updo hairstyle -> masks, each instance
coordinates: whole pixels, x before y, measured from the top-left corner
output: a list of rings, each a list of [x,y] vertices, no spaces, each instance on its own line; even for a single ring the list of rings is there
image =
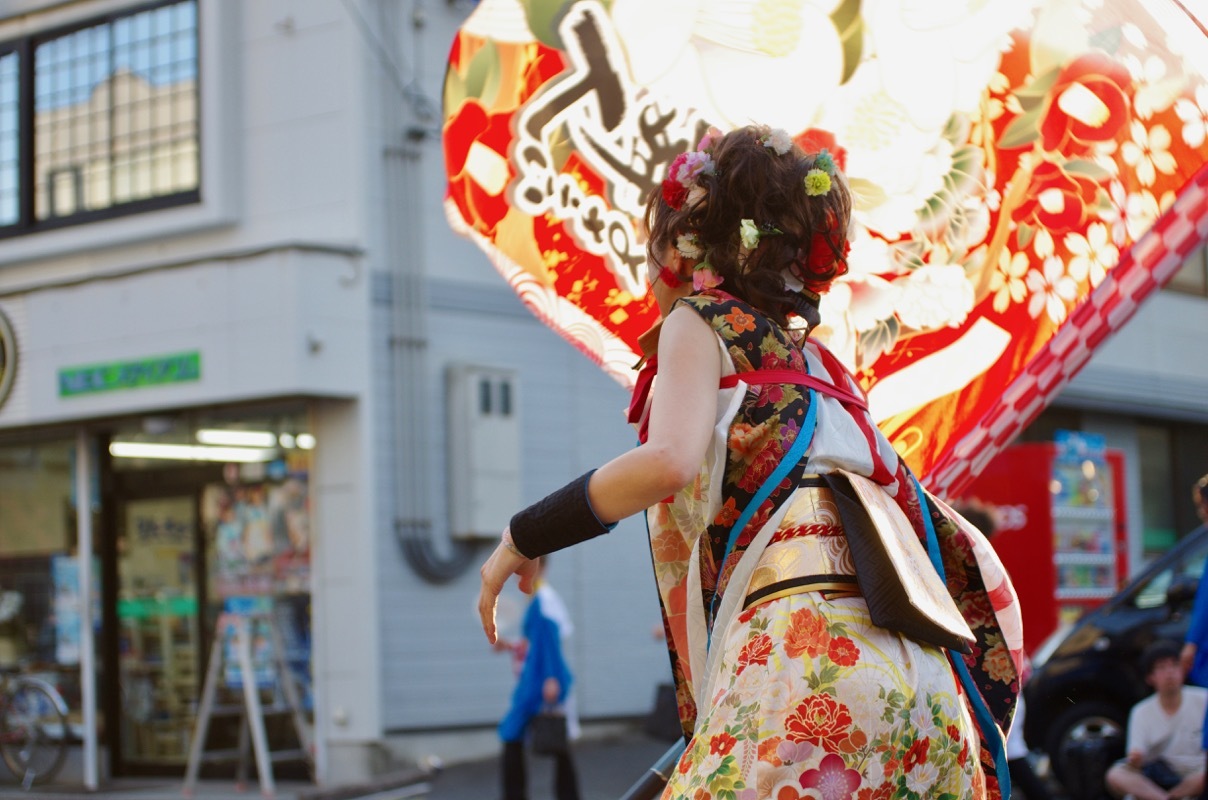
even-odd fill
[[[707,146],[716,168],[710,173],[697,175],[694,181],[701,189],[676,211],[657,187],[647,200],[648,258],[660,266],[681,235],[692,235],[703,255],[688,262],[694,267],[709,267],[722,281],[720,288],[757,308],[782,327],[787,327],[789,314],[801,315],[812,328],[818,321],[818,297],[836,277],[845,273],[851,205],[851,193],[838,167],[831,165],[830,190],[810,196],[806,189],[806,176],[816,167],[821,154],[807,154],[794,142],[783,155],[767,144],[774,131],[765,126],[748,126],[731,131]],[[752,220],[761,233],[757,246],[748,251],[743,245],[739,229],[743,220]],[[786,276],[797,280],[805,291],[786,285]]]

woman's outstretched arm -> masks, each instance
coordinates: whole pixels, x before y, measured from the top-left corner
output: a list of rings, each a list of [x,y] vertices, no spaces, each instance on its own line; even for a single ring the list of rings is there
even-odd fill
[[[685,487],[698,473],[710,441],[716,415],[721,363],[715,333],[694,310],[681,307],[673,311],[664,323],[659,342],[659,376],[652,407],[647,442],[606,463],[592,474],[587,487],[588,499],[597,518],[610,524],[647,508]],[[484,632],[492,644],[496,639],[495,612],[498,595],[512,574],[520,575],[520,589],[531,594],[537,563],[524,557],[512,542],[510,530],[505,529],[501,542],[482,567],[479,609]]]

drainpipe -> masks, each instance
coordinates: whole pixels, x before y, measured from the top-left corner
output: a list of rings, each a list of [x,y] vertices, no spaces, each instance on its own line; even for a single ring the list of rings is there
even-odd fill
[[[385,258],[392,272],[390,351],[394,445],[395,510],[394,529],[406,561],[421,578],[437,585],[450,582],[463,574],[477,562],[478,547],[449,538],[439,547],[435,541],[430,505],[431,492],[428,478],[434,416],[428,405],[428,333],[422,211],[419,193],[425,187],[421,159],[430,139],[439,137],[437,106],[416,89],[418,78],[399,88],[400,81],[382,80],[382,116],[387,145],[383,151]],[[377,5],[382,35],[391,63],[401,63],[395,56],[400,41],[402,5],[388,0]],[[412,14],[413,65],[419,65],[423,6],[417,1]],[[399,135],[403,138],[402,144],[390,144]]]

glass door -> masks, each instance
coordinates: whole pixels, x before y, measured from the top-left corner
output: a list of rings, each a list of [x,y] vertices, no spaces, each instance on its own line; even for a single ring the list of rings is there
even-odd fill
[[[194,494],[123,500],[116,513],[117,559],[118,676],[121,699],[121,753],[125,762],[166,765],[185,764],[200,690],[200,629],[197,573],[196,500]]]

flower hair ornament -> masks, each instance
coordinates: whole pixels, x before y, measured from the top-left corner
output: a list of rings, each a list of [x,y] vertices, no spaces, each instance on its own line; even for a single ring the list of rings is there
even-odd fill
[[[694,291],[700,291],[721,285],[722,279],[712,268],[705,258],[705,250],[696,232],[687,232],[676,237],[675,244],[675,249],[686,259],[697,262],[693,268],[692,284]]]
[[[692,232],[688,232],[678,236],[675,241],[675,247],[678,252],[687,259],[698,261],[702,259],[704,255],[704,250],[696,233]]]
[[[816,296],[826,291],[833,279],[847,272],[846,260],[850,251],[850,241],[838,230],[834,212],[828,209],[825,218],[826,223],[825,228],[814,232],[807,252],[804,248],[798,250],[794,273],[801,280],[803,288]],[[842,237],[842,245],[838,242]]]
[[[668,169],[668,177],[663,181],[662,188],[663,200],[674,210],[679,211],[684,207],[685,202],[696,203],[703,197],[705,191],[697,179],[702,175],[715,175],[716,167],[712,157],[708,152],[697,150],[678,154]]]
[[[778,128],[772,130],[767,134],[758,139],[759,143],[771,150],[777,155],[785,155],[792,149],[793,140],[786,130]]]
[[[758,247],[761,237],[768,235],[777,235],[783,232],[769,223],[765,223],[761,226],[757,225],[752,219],[745,218],[740,221],[739,232],[742,245],[745,250],[749,251]]]
[[[832,157],[824,147],[815,158],[814,165],[807,173],[804,180],[805,189],[807,196],[813,197],[825,195],[830,191],[835,174],[836,166]]]

